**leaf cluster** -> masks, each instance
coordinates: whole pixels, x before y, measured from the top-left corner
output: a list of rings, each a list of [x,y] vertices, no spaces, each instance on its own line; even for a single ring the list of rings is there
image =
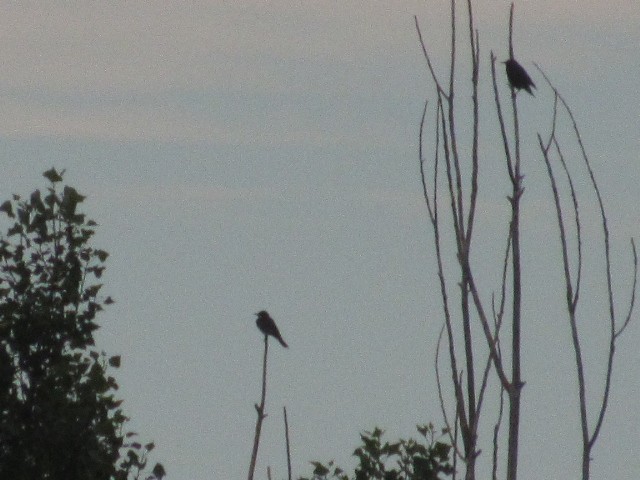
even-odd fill
[[[27,199],[16,195],[0,205],[0,210],[10,223],[5,235],[0,236],[0,478],[25,479],[43,478],[56,479],[118,479],[137,478],[146,464],[146,455],[153,447],[128,442],[124,427],[127,420],[115,395],[118,385],[108,370],[120,367],[120,356],[109,356],[95,349],[94,332],[99,328],[94,318],[113,299],[100,295],[102,278],[108,253],[89,245],[97,224],[77,210],[85,197],[69,186],[58,189],[64,173],[52,169],[44,173],[50,184],[44,193],[37,189]]]
[[[388,480],[442,480],[440,474],[447,476],[451,475],[454,471],[450,461],[450,454],[451,446],[438,440],[434,426],[430,424],[416,427],[421,436],[420,440],[408,439],[401,439],[392,443],[382,441],[383,431],[376,427],[373,431],[361,434],[362,445],[355,449],[353,455],[357,458],[359,463],[355,470],[354,475],[350,477],[342,468],[335,466],[333,460],[325,464],[315,461],[311,463],[314,468],[312,477],[302,477],[298,480],[367,480],[371,479]]]

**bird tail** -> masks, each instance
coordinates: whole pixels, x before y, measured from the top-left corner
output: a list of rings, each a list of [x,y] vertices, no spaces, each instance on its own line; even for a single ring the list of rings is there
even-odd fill
[[[281,336],[277,337],[277,338],[279,342],[280,342],[283,347],[288,348],[288,347],[287,343],[283,340]]]

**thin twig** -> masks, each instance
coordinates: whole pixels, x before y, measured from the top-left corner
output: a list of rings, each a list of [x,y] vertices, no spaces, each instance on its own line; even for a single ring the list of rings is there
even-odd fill
[[[288,476],[288,480],[292,480],[291,454],[290,451],[289,428],[288,423],[286,406],[283,407],[284,417],[285,433],[286,449],[287,458]]]
[[[510,179],[512,183],[515,181],[515,175],[513,165],[506,129],[505,122],[503,114],[497,85],[495,65],[496,57],[492,50],[491,55],[491,60],[492,82],[494,93],[494,99],[503,143],[503,147],[505,154],[507,168]]]
[[[467,230],[465,236],[467,240],[467,250],[469,250],[471,241],[477,202],[478,188],[479,156],[478,148],[479,138],[479,107],[478,94],[479,72],[479,35],[477,29],[474,31],[473,13],[471,0],[468,0],[469,37],[472,67],[472,89],[473,123],[472,144],[471,159],[472,166],[471,181],[471,189],[469,210],[467,220]]]
[[[633,275],[633,279],[631,291],[631,299],[630,299],[628,312],[625,320],[623,324],[615,334],[616,338],[622,334],[628,325],[631,319],[635,303],[638,272],[638,258],[634,239],[631,237],[631,243],[632,249],[634,270]]]
[[[454,436],[454,432],[448,419],[440,378],[439,367],[439,351],[445,327],[444,323],[438,337],[437,346],[436,344],[435,365],[436,381],[440,406],[447,432],[452,446],[457,456],[464,459],[464,455],[459,450]]]
[[[433,81],[436,86],[439,95],[447,96],[446,93],[439,83],[425,45],[419,25],[418,21],[417,16],[414,16],[415,24],[419,39],[420,44],[430,72],[432,76]]]

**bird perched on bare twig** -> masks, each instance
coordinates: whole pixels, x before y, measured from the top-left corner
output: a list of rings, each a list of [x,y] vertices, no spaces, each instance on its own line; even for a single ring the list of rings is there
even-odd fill
[[[530,87],[537,88],[526,71],[515,59],[512,58],[504,62],[506,68],[506,72],[510,85],[517,90],[523,89],[533,96],[534,96]]]
[[[263,310],[257,313],[256,324],[262,333],[266,336],[271,335],[279,341],[283,347],[288,348],[287,343],[283,340],[281,335],[274,321],[267,312]]]

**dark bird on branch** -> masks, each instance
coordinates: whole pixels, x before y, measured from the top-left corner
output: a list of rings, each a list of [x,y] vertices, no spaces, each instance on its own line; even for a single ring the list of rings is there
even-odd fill
[[[523,89],[533,96],[534,96],[530,87],[537,88],[526,71],[516,60],[512,58],[504,62],[506,69],[506,73],[510,84],[513,88],[518,90]]]
[[[265,310],[256,313],[257,317],[256,324],[262,333],[266,336],[271,335],[279,341],[283,347],[288,348],[287,343],[283,340],[281,335],[274,321]]]

